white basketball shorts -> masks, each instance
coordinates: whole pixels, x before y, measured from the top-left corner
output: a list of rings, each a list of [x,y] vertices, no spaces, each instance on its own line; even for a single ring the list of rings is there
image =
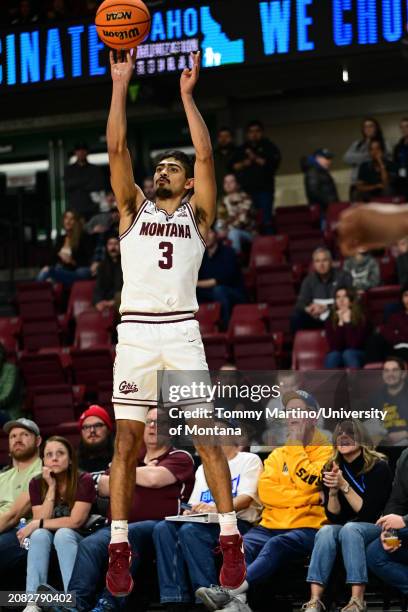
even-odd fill
[[[168,370],[179,371],[182,380],[182,372],[197,371],[209,371],[206,359],[198,322],[191,316],[188,320],[174,321],[175,315],[153,317],[148,315],[144,316],[135,313],[122,315],[122,321],[118,326],[118,340],[114,370],[113,395],[112,399],[116,419],[127,419],[145,422],[148,409],[152,406],[157,406],[158,398],[158,371]]]

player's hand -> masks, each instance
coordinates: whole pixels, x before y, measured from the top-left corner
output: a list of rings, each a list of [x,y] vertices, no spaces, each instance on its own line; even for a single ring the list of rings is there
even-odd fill
[[[407,213],[402,211],[398,206],[388,204],[384,205],[376,204],[366,204],[354,207],[345,211],[341,216],[338,228],[339,239],[341,248],[344,255],[353,255],[360,249],[369,250],[378,249],[390,245],[407,234]]]
[[[134,70],[136,59],[136,49],[133,49],[125,51],[110,51],[109,57],[110,57],[111,72],[112,80],[115,82],[122,82],[127,85],[128,85],[132,77]]]
[[[191,59],[192,57],[193,65],[191,69],[184,69],[181,75],[180,84],[181,94],[191,95],[198,80],[199,76],[201,61],[201,52],[199,51],[196,53],[191,53],[190,55]]]

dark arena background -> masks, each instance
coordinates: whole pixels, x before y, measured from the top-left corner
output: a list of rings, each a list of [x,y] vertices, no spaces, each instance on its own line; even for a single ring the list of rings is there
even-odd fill
[[[111,185],[106,131],[112,88],[109,49],[99,40],[94,21],[101,0],[0,0],[0,609],[41,610],[188,612],[222,609],[232,612],[297,611],[307,601],[306,612],[385,610],[408,610],[408,381],[408,232],[392,244],[348,256],[340,246],[338,227],[345,212],[375,202],[404,209],[408,201],[408,0],[144,0],[152,16],[149,36],[137,49],[127,96],[127,141],[136,182],[149,200],[155,201],[155,164],[166,150],[195,154],[180,94],[180,73],[191,66],[191,54],[201,51],[201,73],[193,96],[212,137],[217,187],[217,216],[209,232],[197,286],[198,321],[212,382],[218,386],[210,419],[216,423],[215,442],[206,428],[204,445],[222,445],[230,465],[233,497],[247,557],[249,589],[211,608],[195,591],[219,582],[218,510],[179,409],[173,424],[167,404],[188,405],[191,397],[186,390],[197,372],[174,372],[173,401],[159,371],[160,403],[150,401],[137,475],[129,525],[134,589],[127,597],[113,598],[105,587],[110,527],[110,472],[116,432],[112,393],[122,283],[118,208]],[[321,592],[310,590],[312,568],[329,564],[323,535],[332,527],[343,528],[331,551],[334,567]],[[60,489],[47,450],[61,448],[76,477],[74,490]],[[169,215],[165,224],[143,223],[140,235],[191,238]],[[123,405],[141,390],[140,380],[124,380],[118,385]],[[299,532],[298,550],[270,545],[275,535]],[[184,510],[215,518],[214,525],[179,520]],[[399,537],[400,549],[391,555],[379,538]],[[345,553],[349,541],[355,542],[353,575]],[[82,519],[72,519],[74,504],[82,504]],[[356,529],[349,535],[348,526],[369,525],[363,535]],[[265,538],[254,545],[250,535],[254,529]],[[348,463],[344,448],[351,445],[356,453]],[[46,502],[56,480],[58,496]],[[290,417],[290,408],[310,413]],[[171,266],[168,252],[159,267]],[[357,498],[349,501],[347,482]],[[262,396],[262,384],[274,392]],[[143,255],[134,267],[144,267]]]

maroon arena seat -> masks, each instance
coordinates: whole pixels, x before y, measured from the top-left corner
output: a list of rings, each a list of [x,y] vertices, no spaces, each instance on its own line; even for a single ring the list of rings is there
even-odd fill
[[[22,333],[23,348],[27,351],[33,352],[45,347],[59,347],[60,345],[59,329],[56,317],[52,318],[23,320]]]
[[[6,466],[10,464],[9,448],[8,435],[3,432],[1,428],[0,430],[0,467]]]
[[[90,393],[96,395],[99,381],[104,380],[112,383],[113,377],[113,364],[112,353],[109,348],[102,349],[71,349],[71,355],[73,376],[75,384],[81,384],[86,386],[87,395]]]
[[[220,367],[227,362],[229,358],[229,354],[226,334],[220,333],[216,333],[203,336],[203,341],[207,362],[210,370],[218,371]]]
[[[31,355],[25,354],[21,356],[19,363],[25,383],[29,388],[38,386],[51,385],[58,385],[67,383],[67,377],[58,354],[51,353],[49,354],[35,354]]]
[[[195,316],[199,323],[200,329],[202,335],[218,332],[218,325],[220,321],[221,309],[221,304],[218,302],[209,302],[207,303],[200,304],[199,309]]]
[[[258,268],[283,263],[285,260],[285,254],[288,244],[288,235],[277,235],[275,236],[259,236],[255,238],[252,244],[250,258],[250,268]]]
[[[64,327],[66,327],[71,319],[75,319],[80,313],[93,307],[93,294],[96,281],[94,280],[88,280],[86,281],[78,281],[73,284],[71,290],[66,313],[61,322]]]
[[[46,385],[48,386],[36,387],[32,394],[32,408],[34,419],[40,428],[43,434],[52,431],[62,422],[69,421],[75,421],[74,399],[71,385]]]
[[[325,356],[329,350],[324,330],[303,330],[297,332],[294,341],[292,357],[292,369],[302,371],[323,369]]]
[[[110,346],[111,342],[111,335],[106,326],[106,322],[104,319],[102,314],[95,309],[80,312],[76,319],[76,326],[74,344],[75,348],[85,349],[89,348],[104,347]]]
[[[389,286],[384,286],[373,288],[367,291],[365,295],[366,308],[369,320],[375,325],[379,325],[383,323],[384,315],[384,309],[386,305],[400,302],[400,285],[387,285]]]

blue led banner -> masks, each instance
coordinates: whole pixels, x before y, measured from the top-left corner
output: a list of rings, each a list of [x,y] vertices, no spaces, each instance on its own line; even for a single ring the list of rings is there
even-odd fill
[[[215,68],[228,65],[251,65],[291,58],[308,58],[357,53],[363,50],[391,48],[397,44],[403,34],[404,24],[408,22],[408,0],[249,0],[245,5],[245,10],[234,10],[234,0],[209,0],[206,4],[186,1],[177,8],[153,11],[151,32],[147,41],[138,47],[136,72],[139,77],[180,71],[187,65],[189,53],[198,49],[202,50],[204,68]],[[102,80],[107,79],[109,75],[107,50],[98,38],[93,24],[76,22],[52,27],[42,26],[23,31],[16,28],[0,32],[0,89],[4,91],[22,87]]]

